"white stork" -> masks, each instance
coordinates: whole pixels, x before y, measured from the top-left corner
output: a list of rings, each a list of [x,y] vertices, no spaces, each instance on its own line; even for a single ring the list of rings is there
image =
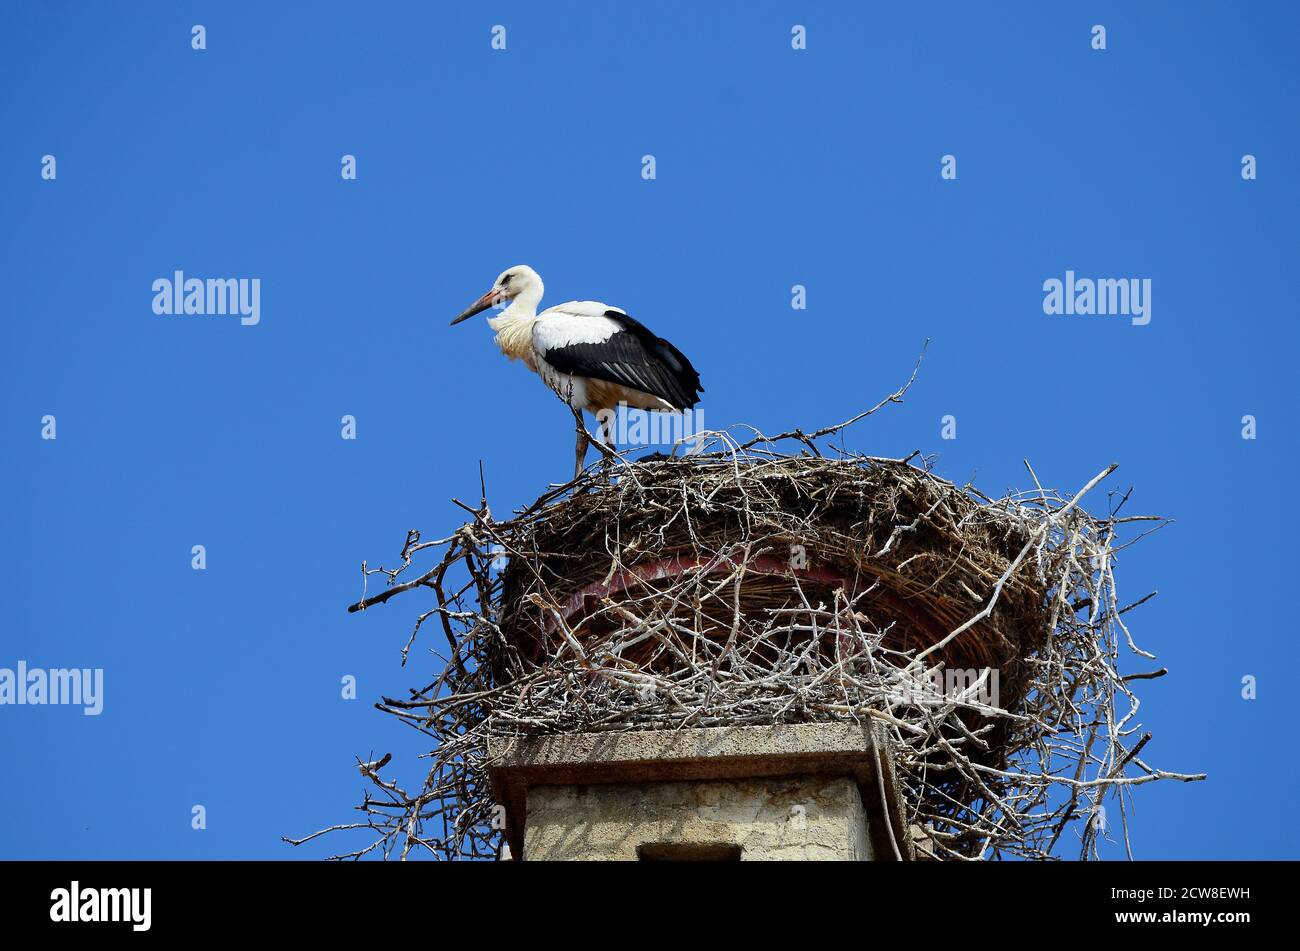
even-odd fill
[[[569,301],[536,313],[545,288],[539,275],[530,266],[516,265],[499,274],[491,289],[451,322],[452,326],[505,301],[510,303],[499,315],[487,319],[499,348],[510,359],[520,359],[571,407],[577,417],[583,409],[600,419],[605,444],[613,449],[611,425],[614,411],[621,405],[648,410],[681,411],[695,406],[703,389],[698,374],[682,352],[621,310],[596,301]],[[581,474],[590,440],[579,418],[574,479]]]

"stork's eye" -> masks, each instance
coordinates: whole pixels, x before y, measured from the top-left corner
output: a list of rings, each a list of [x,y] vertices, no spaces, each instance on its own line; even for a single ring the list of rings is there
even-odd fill
[[[501,285],[505,286],[509,284],[511,279],[511,275],[507,274],[501,278]]]

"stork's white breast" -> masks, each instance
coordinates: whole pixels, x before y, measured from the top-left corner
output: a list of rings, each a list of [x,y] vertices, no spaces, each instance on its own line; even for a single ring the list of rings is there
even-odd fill
[[[546,385],[556,393],[570,405],[578,409],[587,409],[590,403],[585,380],[581,377],[560,372],[540,357],[536,360],[536,371]]]

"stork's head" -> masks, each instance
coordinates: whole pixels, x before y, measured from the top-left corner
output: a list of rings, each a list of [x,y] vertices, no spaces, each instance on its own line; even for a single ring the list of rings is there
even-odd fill
[[[453,326],[491,307],[511,302],[518,298],[535,306],[542,296],[543,288],[541,279],[537,272],[527,265],[516,265],[502,272],[495,281],[491,289],[451,322]]]

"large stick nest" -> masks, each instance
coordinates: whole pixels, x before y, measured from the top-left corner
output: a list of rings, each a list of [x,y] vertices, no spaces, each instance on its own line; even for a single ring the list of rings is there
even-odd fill
[[[640,463],[616,481],[600,481],[516,524],[502,546],[512,554],[502,578],[500,626],[506,641],[518,648],[495,673],[503,679],[572,654],[608,667],[615,681],[675,697],[697,684],[711,705],[671,703],[631,709],[614,721],[650,727],[733,725],[809,719],[843,705],[846,667],[870,662],[853,626],[872,628],[875,650],[900,659],[935,645],[990,598],[1001,576],[1032,535],[1032,520],[1002,516],[906,462],[773,456],[750,458],[741,470],[732,456]],[[1048,633],[1044,584],[1029,571],[1009,578],[991,615],[933,654],[931,668],[998,670],[1005,705],[1017,708],[1030,684],[1023,658],[1037,651]],[[570,730],[608,728],[607,716],[593,717],[588,706],[575,703],[553,727]],[[997,761],[1005,745],[999,737],[985,758]],[[717,691],[724,689],[738,702],[722,705]]]
[[[1116,555],[1160,520],[1120,514],[1126,498],[1111,497],[1107,515],[1089,515],[1079,501],[1115,469],[1110,466],[1070,498],[1039,487],[995,500],[937,477],[915,459],[885,459],[844,453],[824,458],[815,439],[840,431],[835,426],[810,436],[798,432],[740,442],[729,433],[711,433],[699,455],[596,467],[504,520],[495,519],[484,499],[454,535],[431,542],[410,531],[397,569],[362,568],[386,576],[388,588],[353,605],[357,611],[421,588],[433,596],[402,651],[403,662],[426,620],[440,625],[446,641],[441,673],[405,699],[386,699],[377,706],[434,739],[431,767],[418,793],[379,776],[382,761],[360,763],[372,786],[360,808],[366,819],[325,830],[369,829],[374,840],[339,857],[426,851],[441,859],[499,855],[502,822],[486,776],[488,736],[868,719],[884,724],[903,791],[913,854],[936,858],[1057,857],[1064,830],[1074,827],[1081,857],[1097,856],[1098,838],[1108,838],[1105,800],[1114,801],[1128,849],[1127,799],[1136,785],[1164,778],[1200,779],[1154,769],[1138,755],[1150,737],[1134,720],[1139,705],[1130,684],[1165,672],[1120,673],[1121,656],[1152,657],[1132,642],[1115,589]],[[408,581],[404,576],[431,554],[437,560]]]

